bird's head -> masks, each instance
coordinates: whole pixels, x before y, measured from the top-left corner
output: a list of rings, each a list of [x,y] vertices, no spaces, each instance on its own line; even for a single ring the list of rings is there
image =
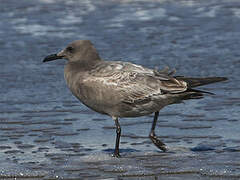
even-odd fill
[[[76,40],[71,43],[65,48],[59,52],[58,53],[49,55],[44,58],[43,62],[54,61],[52,60],[62,59],[66,59],[70,62],[74,62],[89,61],[100,60],[100,58],[97,51],[94,47],[90,40]]]

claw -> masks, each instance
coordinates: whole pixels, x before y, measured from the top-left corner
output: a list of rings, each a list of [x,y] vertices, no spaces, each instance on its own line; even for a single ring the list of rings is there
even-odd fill
[[[152,141],[154,144],[156,146],[161,150],[164,152],[168,151],[167,150],[166,145],[158,139],[154,133],[151,133],[149,136],[149,137]]]
[[[113,152],[115,153],[111,156],[113,157],[120,158],[122,156],[118,153],[120,152]]]

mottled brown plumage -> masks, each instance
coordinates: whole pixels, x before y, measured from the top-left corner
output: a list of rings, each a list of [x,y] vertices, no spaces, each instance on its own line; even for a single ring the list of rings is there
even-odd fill
[[[118,120],[119,117],[136,117],[143,116],[148,114],[155,113],[153,125],[149,136],[155,145],[162,150],[166,150],[165,146],[161,141],[157,139],[154,132],[159,110],[168,105],[181,102],[183,100],[201,98],[205,92],[191,89],[194,87],[225,80],[227,79],[222,77],[200,78],[190,78],[179,76],[174,77],[173,75],[176,71],[169,72],[168,67],[160,71],[150,69],[127,62],[115,61],[105,61],[100,58],[96,50],[90,41],[86,40],[79,40],[71,43],[63,50],[57,54],[47,56],[44,60],[44,62],[62,58],[69,60],[64,69],[64,76],[68,86],[72,93],[84,104],[97,112],[111,116],[115,120],[117,131],[116,145],[114,155],[119,157],[119,144],[121,129]]]

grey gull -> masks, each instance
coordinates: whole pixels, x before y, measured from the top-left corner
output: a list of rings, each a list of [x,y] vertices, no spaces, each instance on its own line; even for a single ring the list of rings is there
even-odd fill
[[[160,109],[168,105],[182,102],[184,100],[202,98],[205,93],[212,93],[194,89],[195,87],[226,80],[228,79],[224,77],[211,77],[197,78],[178,76],[173,76],[174,72],[170,72],[167,68],[160,71],[154,70],[128,62],[116,61],[106,61],[101,59],[97,51],[93,45],[89,40],[78,40],[71,43],[64,49],[58,53],[46,56],[43,61],[44,62],[60,59],[64,59],[68,60],[64,69],[64,77],[71,92],[85,105],[98,113],[105,114],[112,117],[115,122],[116,128],[116,140],[114,154],[115,157],[120,157],[119,150],[119,145],[121,133],[121,128],[118,119],[125,117],[138,117],[155,113],[149,137],[156,146],[163,151],[167,150],[166,146],[163,142],[159,140],[155,134],[155,129]]]

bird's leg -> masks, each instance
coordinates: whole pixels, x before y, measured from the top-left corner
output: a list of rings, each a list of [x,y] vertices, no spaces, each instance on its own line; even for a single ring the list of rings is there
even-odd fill
[[[157,136],[155,134],[155,129],[157,121],[159,115],[159,111],[157,111],[156,113],[155,111],[154,119],[152,125],[151,131],[149,135],[149,137],[156,146],[161,150],[165,152],[167,149],[165,144],[158,139],[157,140]]]
[[[116,117],[112,118],[114,119],[116,127],[116,139],[115,148],[113,156],[116,157],[120,157],[119,150],[119,146],[121,133],[121,129],[120,125],[118,121],[118,118]]]

